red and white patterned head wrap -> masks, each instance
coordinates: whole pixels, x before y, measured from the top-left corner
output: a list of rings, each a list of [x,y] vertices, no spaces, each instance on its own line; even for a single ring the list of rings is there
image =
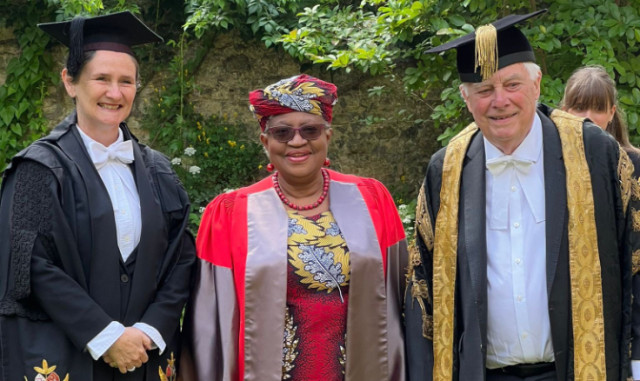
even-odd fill
[[[308,75],[303,74],[282,80],[268,86],[264,90],[260,89],[252,91],[249,95],[250,109],[259,121],[262,131],[265,130],[266,123],[270,116],[299,111],[321,116],[330,124],[332,120],[332,110],[337,101],[337,87],[333,84]]]

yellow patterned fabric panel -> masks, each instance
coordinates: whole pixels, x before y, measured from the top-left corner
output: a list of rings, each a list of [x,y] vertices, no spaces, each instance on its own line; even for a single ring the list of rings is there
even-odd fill
[[[434,367],[433,376],[434,380],[452,380],[453,376],[454,311],[457,256],[458,224],[458,215],[462,166],[470,141],[477,129],[476,124],[472,123],[451,140],[446,149],[442,172],[442,185],[440,195],[440,209],[436,218],[433,263],[433,333]]]
[[[341,294],[341,288],[349,285],[350,271],[349,250],[331,211],[323,212],[317,220],[304,217],[294,211],[289,211],[288,244],[288,251],[289,261],[296,269],[295,273],[301,277],[301,283],[306,285],[310,289],[330,293],[336,290]]]
[[[568,228],[572,319],[573,331],[575,381],[593,380],[606,381],[606,374],[603,305],[601,270],[597,241],[594,203],[591,182],[584,179],[590,179],[590,173],[586,159],[583,138],[582,119],[555,109],[551,116],[558,129],[561,139],[564,163],[566,171],[567,207],[569,214]]]
[[[621,146],[619,150],[620,152],[618,166],[618,174],[620,181],[620,185],[621,195],[623,203],[623,210],[626,215],[629,202],[633,192],[634,192],[633,185],[633,174],[634,168],[632,163],[628,155],[624,149]]]

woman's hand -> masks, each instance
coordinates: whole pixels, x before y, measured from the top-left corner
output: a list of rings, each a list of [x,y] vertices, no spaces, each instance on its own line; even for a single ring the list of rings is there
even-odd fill
[[[127,327],[124,332],[107,351],[103,358],[106,363],[113,367],[117,367],[123,375],[130,369],[136,368],[141,366],[149,360],[146,351],[151,349],[151,339],[144,333],[136,328],[131,327]]]

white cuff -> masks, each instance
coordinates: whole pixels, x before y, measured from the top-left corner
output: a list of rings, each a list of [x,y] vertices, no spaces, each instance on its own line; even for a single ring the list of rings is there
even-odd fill
[[[86,348],[94,360],[99,360],[104,354],[124,332],[125,328],[122,324],[116,321],[113,321],[106,327],[88,343],[87,342]]]
[[[161,355],[166,348],[166,344],[158,330],[151,326],[142,322],[138,322],[133,325],[133,327],[138,329],[145,333],[152,341],[152,349],[158,348]]]
[[[632,374],[633,380],[640,380],[640,360],[632,360],[631,363],[632,370]]]

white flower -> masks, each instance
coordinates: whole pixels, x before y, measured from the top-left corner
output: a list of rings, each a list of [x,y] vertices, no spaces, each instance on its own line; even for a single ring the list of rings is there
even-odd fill
[[[398,206],[399,213],[400,212],[405,212],[408,206],[406,204],[402,204]]]
[[[192,156],[196,153],[196,149],[190,146],[186,148],[185,147],[184,154],[187,156]]]
[[[201,170],[201,168],[197,166],[190,166],[189,169],[189,173],[191,173],[193,175],[199,174]]]
[[[171,162],[172,165],[180,165],[181,163],[181,158],[177,157],[176,157],[172,159]]]
[[[200,207],[199,209],[199,213],[202,213],[200,214],[204,213],[205,209],[206,211],[206,207]]]

